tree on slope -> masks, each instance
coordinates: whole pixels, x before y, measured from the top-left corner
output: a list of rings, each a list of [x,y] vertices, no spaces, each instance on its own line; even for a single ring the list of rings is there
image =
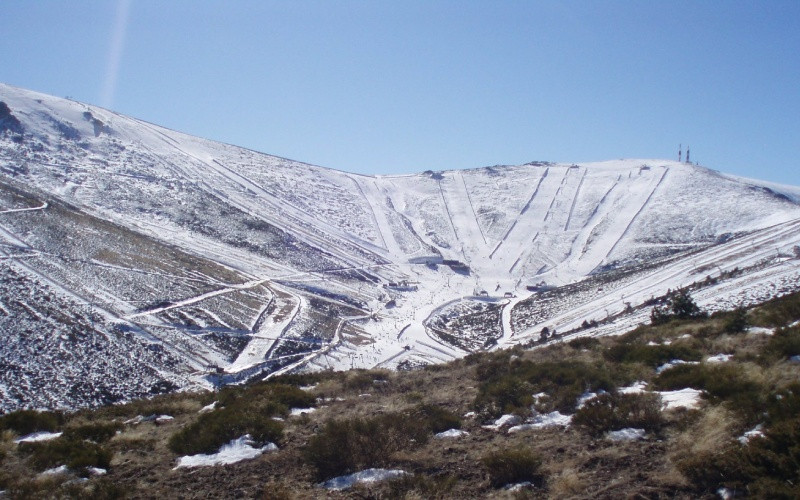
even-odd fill
[[[694,301],[686,288],[667,293],[665,306],[655,306],[651,313],[651,324],[662,324],[675,319],[695,319],[707,317],[707,313],[701,310]]]

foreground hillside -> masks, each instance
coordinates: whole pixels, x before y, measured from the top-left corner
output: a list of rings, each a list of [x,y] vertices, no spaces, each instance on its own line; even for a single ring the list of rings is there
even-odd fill
[[[17,412],[0,417],[2,430],[0,486],[7,498],[83,497],[88,498],[322,498],[619,498],[623,497],[684,498],[749,495],[754,497],[795,498],[800,494],[798,449],[800,442],[800,294],[791,295],[757,307],[704,316],[687,293],[672,294],[654,315],[655,325],[641,326],[620,337],[550,340],[523,348],[471,355],[457,361],[408,371],[360,370],[289,375],[258,383],[211,392],[183,393],[68,414]],[[361,476],[383,480],[352,485],[343,476],[365,471]],[[227,458],[234,463],[210,465]]]
[[[696,165],[653,159],[577,164],[542,163],[396,176],[362,176],[313,166],[183,134],[93,106],[0,84],[0,330],[5,348],[0,353],[0,409],[89,407],[182,389],[210,388],[300,370],[407,368],[445,362],[478,352],[531,343],[545,327],[571,337],[619,334],[647,320],[652,305],[670,289],[691,286],[697,301],[710,312],[753,303],[799,290],[800,190],[729,177]]]

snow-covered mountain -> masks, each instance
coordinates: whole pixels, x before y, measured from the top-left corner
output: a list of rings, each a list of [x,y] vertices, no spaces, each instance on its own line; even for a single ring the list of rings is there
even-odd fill
[[[651,305],[669,289],[692,285],[697,302],[711,310],[745,304],[798,288],[799,189],[730,177],[698,166],[663,160],[626,160],[580,164],[535,163],[398,176],[364,176],[317,167],[187,135],[86,104],[0,85],[0,334],[0,408],[87,406],[180,388],[234,382],[299,368],[404,367],[453,359],[476,350],[536,342],[543,327],[568,335],[618,334],[646,319]]]

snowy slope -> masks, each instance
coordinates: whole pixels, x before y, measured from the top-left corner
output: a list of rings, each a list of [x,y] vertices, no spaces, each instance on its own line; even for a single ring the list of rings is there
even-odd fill
[[[624,160],[576,165],[543,163],[397,176],[364,176],[335,171],[182,134],[94,106],[0,85],[0,196],[0,272],[5,286],[0,301],[0,333],[12,348],[1,353],[0,407],[89,405],[175,388],[237,382],[290,370],[384,366],[404,367],[453,359],[471,351],[533,341],[544,326],[575,335],[619,333],[648,317],[645,302],[679,286],[695,283],[700,304],[719,308],[793,290],[797,279],[795,247],[800,243],[800,208],[792,195],[800,190],[733,178],[701,167],[662,160]],[[91,373],[87,387],[77,391],[72,373]],[[116,380],[101,398],[91,396],[105,378]],[[579,330],[584,319],[600,322],[595,331]],[[53,368],[41,376],[43,359]],[[117,360],[124,351],[132,354],[120,365]]]

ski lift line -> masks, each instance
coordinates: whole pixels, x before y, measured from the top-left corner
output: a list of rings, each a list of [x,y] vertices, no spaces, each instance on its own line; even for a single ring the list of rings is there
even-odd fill
[[[575,192],[570,208],[564,228],[564,231],[568,231],[569,227],[576,204],[580,194],[581,189],[585,180],[588,170],[589,169],[584,169],[580,180]]]
[[[464,191],[475,221],[485,245],[488,245],[483,229],[478,218],[468,189],[466,183],[465,179],[462,171],[456,171],[461,180],[464,187]]]
[[[255,193],[260,192],[264,195],[262,201],[272,205],[278,214],[282,214],[284,218],[291,219],[296,223],[290,228],[279,217],[269,220],[258,213],[250,206],[234,198],[227,196],[201,178],[199,183],[205,187],[207,191],[222,201],[232,205],[250,215],[282,230],[291,232],[297,235],[302,235],[301,239],[324,254],[330,255],[349,263],[355,256],[338,251],[337,247],[326,242],[324,237],[313,233],[305,228],[301,210],[284,200],[276,196],[248,178],[237,173],[214,159],[212,160],[219,168],[189,152],[174,143],[175,149],[197,162],[209,168],[223,178]],[[327,231],[315,226],[316,229],[329,236],[341,239],[344,242],[360,247],[368,253],[374,253],[369,249],[363,247],[345,236],[337,235],[332,225]],[[169,168],[179,171],[184,178],[193,177],[176,163],[170,163]],[[152,132],[167,137],[162,133],[149,124],[143,124]],[[288,207],[294,210],[283,210]],[[219,169],[222,168],[228,175]],[[289,213],[293,211],[299,213]]]
[[[624,238],[639,216],[644,210],[651,200],[654,195],[665,179],[669,171],[669,167],[664,167],[662,174],[660,178],[642,204],[639,209],[630,220],[620,236],[600,263],[605,262]]]
[[[370,210],[371,216],[379,237],[380,237],[383,244],[383,248],[388,252],[389,252],[387,241],[383,234],[383,226],[378,222],[376,213],[371,201],[366,195],[360,182],[348,175],[344,176],[354,183]],[[368,179],[367,182],[371,181],[375,186],[376,190],[378,189],[374,179]]]
[[[488,257],[492,259],[495,253],[506,240],[517,224],[522,215],[526,213],[537,194],[543,182],[549,173],[549,167],[547,167],[542,175],[538,180],[536,187],[527,202],[510,226],[501,239],[497,244]]]
[[[437,184],[443,204],[449,220],[453,235],[456,241],[460,241],[458,235],[454,225],[452,215],[449,209],[441,184],[441,180],[437,178]]]

